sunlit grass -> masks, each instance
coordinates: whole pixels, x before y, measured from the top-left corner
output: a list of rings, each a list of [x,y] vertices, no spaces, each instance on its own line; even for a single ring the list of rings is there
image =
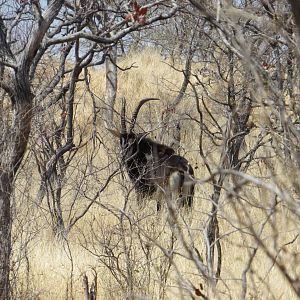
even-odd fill
[[[123,173],[116,176],[86,214],[69,232],[66,240],[57,241],[53,234],[46,201],[38,205],[34,201],[39,178],[30,151],[18,180],[16,194],[17,204],[16,215],[21,226],[15,226],[15,260],[20,262],[19,253],[23,241],[19,232],[34,231],[28,244],[28,252],[21,259],[19,290],[27,297],[42,299],[64,299],[72,293],[74,299],[83,299],[82,276],[86,271],[90,279],[95,269],[98,274],[98,295],[100,299],[124,299],[124,294],[113,275],[101,261],[103,253],[103,240],[111,238],[111,244],[119,243],[114,250],[120,256],[122,272],[126,272],[124,253],[119,239],[123,233],[127,242],[132,246],[132,259],[137,263],[131,267],[135,282],[138,288],[137,295],[155,299],[159,299],[162,286],[162,273],[168,262],[159,246],[169,249],[172,237],[166,212],[155,214],[155,199],[146,204],[143,209],[136,206],[134,192],[130,193],[128,206],[125,208],[126,195],[132,187],[127,177]],[[97,192],[102,186],[112,171],[119,167],[118,142],[103,126],[103,110],[100,110],[96,124],[93,124],[93,107],[91,97],[85,88],[80,86],[79,90],[75,125],[85,140],[89,140],[95,127],[102,140],[94,147],[91,142],[81,149],[69,170],[63,198],[64,215],[68,216],[74,193],[83,188],[86,192],[79,195],[74,206],[75,211],[80,213],[89,202]],[[182,73],[173,70],[159,53],[152,49],[148,49],[141,53],[133,53],[119,62],[122,68],[133,65],[130,71],[119,73],[116,111],[120,109],[120,97],[126,97],[128,105],[128,117],[139,100],[146,97],[159,97],[162,102],[144,107],[139,116],[138,124],[147,129],[154,127],[153,138],[159,130],[162,112],[178,93],[183,77]],[[266,217],[265,211],[229,196],[225,189],[230,190],[230,185],[227,181],[221,198],[219,215],[223,254],[222,278],[218,285],[219,295],[210,292],[210,299],[239,299],[242,289],[241,277],[252,249],[256,244],[247,227],[251,226],[258,231]],[[266,255],[259,250],[253,264],[255,272],[251,273],[248,279],[248,290],[247,299],[294,299],[292,290]],[[184,228],[184,235],[190,246],[194,244],[201,256],[205,259],[205,241],[203,237],[211,207],[210,197],[213,192],[211,183],[197,185],[193,212],[187,213],[182,212],[183,217],[180,221]],[[198,125],[189,120],[182,122],[182,142],[186,155],[193,166],[197,166],[195,172],[197,179],[208,176],[198,150]],[[297,230],[297,222],[281,204],[273,226],[267,225],[262,238],[267,243],[273,243],[272,234],[282,234],[282,244],[292,240]],[[173,241],[176,254],[171,258],[186,282],[191,282],[196,288],[202,284],[207,288],[204,280],[197,272],[194,263],[184,258],[185,250],[179,239]],[[170,267],[165,288],[166,299],[179,299],[182,295],[189,299],[188,287],[178,284],[183,281],[178,275],[174,267]],[[97,100],[97,106],[104,109],[105,85],[105,74],[102,68],[91,72],[91,86]],[[269,193],[250,186],[243,192],[254,203],[263,207],[269,207],[273,196]],[[189,92],[176,112],[178,117],[184,117],[186,113],[197,118],[194,101]],[[212,147],[208,140],[205,146],[213,148],[207,158],[216,166],[221,156],[221,147]],[[145,251],[142,247],[146,234],[149,235],[149,253],[151,264],[149,268],[149,279],[143,272],[148,269]],[[266,166],[258,165],[250,169],[251,174],[259,176],[271,176]],[[129,217],[122,221],[119,216],[124,208]],[[290,245],[291,252],[299,252],[299,244]],[[254,140],[255,132],[246,139],[249,147]],[[300,268],[291,261],[286,263],[286,268]],[[95,153],[90,166],[86,157]],[[29,292],[25,288],[27,279],[29,275]],[[115,123],[119,127],[119,117],[115,115]],[[31,180],[25,179],[29,173]],[[212,90],[216,95],[221,92]],[[145,232],[139,236],[139,230]],[[148,121],[150,112],[152,120]]]

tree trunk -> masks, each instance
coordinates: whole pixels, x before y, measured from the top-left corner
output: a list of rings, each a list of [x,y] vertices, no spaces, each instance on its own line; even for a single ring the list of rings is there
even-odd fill
[[[114,127],[113,120],[113,115],[117,89],[117,64],[116,66],[117,60],[117,45],[113,45],[115,46],[112,46],[108,56],[106,58],[106,97],[107,113],[105,117],[106,123],[109,129]]]
[[[27,147],[31,127],[32,109],[32,96],[30,89],[24,90],[13,98],[13,104],[14,113],[10,128],[5,134],[3,145],[0,146],[1,151],[0,170],[0,299],[11,299],[11,294],[9,277],[10,269],[11,239],[11,226],[12,222],[11,213],[11,195],[13,191],[13,182],[17,171],[20,165]]]
[[[10,197],[12,190],[12,183],[13,179],[11,173],[4,172],[3,173],[1,169],[0,180],[0,299],[10,299],[9,273],[10,269],[11,240],[11,212]]]

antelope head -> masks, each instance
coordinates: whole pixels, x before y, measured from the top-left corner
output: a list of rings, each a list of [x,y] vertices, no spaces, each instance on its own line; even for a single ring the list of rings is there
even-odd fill
[[[130,155],[136,152],[137,150],[138,144],[140,140],[146,137],[147,133],[140,133],[138,134],[134,133],[134,129],[136,122],[138,114],[142,106],[149,101],[156,100],[160,100],[157,98],[146,98],[141,100],[133,112],[129,127],[129,129],[127,132],[126,119],[126,101],[124,97],[122,98],[121,119],[120,144],[122,149],[122,150],[127,152],[127,153],[125,154]]]

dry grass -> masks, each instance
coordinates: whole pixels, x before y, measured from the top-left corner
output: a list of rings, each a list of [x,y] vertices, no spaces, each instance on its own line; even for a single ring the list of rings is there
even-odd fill
[[[194,263],[185,258],[186,251],[179,239],[172,241],[172,235],[165,211],[158,215],[155,212],[155,201],[150,201],[142,210],[135,208],[132,192],[129,201],[128,217],[121,221],[118,209],[123,209],[125,196],[131,185],[120,176],[115,178],[90,210],[69,233],[67,241],[57,241],[53,235],[45,201],[39,208],[34,201],[38,176],[31,161],[32,157],[30,153],[18,180],[17,199],[21,199],[21,203],[17,202],[15,231],[15,260],[21,263],[17,272],[19,276],[18,293],[24,299],[65,299],[72,291],[73,299],[83,299],[82,276],[86,271],[91,279],[93,268],[98,272],[98,289],[99,299],[124,299],[124,292],[113,275],[104,264],[104,241],[114,249],[115,255],[120,258],[120,269],[125,273],[124,242],[131,249],[132,269],[136,293],[144,299],[160,299],[164,273],[168,279],[166,286],[166,299],[190,299],[186,286],[182,286],[184,279],[197,287],[203,283],[205,287],[205,294],[208,290],[204,280],[197,272]],[[210,293],[210,299],[238,299],[242,291],[242,273],[246,266],[251,248],[256,245],[248,228],[250,224],[257,231],[266,217],[266,210],[249,205],[246,201],[237,203],[237,199],[226,196],[224,191],[220,207],[220,232],[222,236],[223,259],[222,278],[218,285],[219,294]],[[152,108],[146,107],[141,114],[139,124],[145,128],[157,128],[162,110],[176,96],[183,76],[170,68],[159,54],[151,48],[140,54],[133,54],[121,62],[122,68],[133,64],[137,67],[124,73],[120,73],[118,95],[127,97],[130,112],[141,97],[158,97],[164,100]],[[69,213],[71,200],[74,196],[74,190],[84,188],[89,196],[93,196],[117,164],[117,149],[116,142],[103,128],[101,116],[99,116],[97,126],[106,147],[100,145],[89,172],[83,172],[88,164],[85,157],[94,151],[91,145],[82,149],[69,172],[63,206],[65,215]],[[253,264],[253,271],[249,275],[247,299],[296,299],[295,295],[278,270],[260,249]],[[205,243],[203,235],[211,205],[209,198],[212,193],[212,185],[208,183],[197,187],[194,211],[189,213],[183,212],[179,222],[189,224],[183,227],[184,236],[187,242],[196,246],[201,256],[205,258]],[[263,241],[267,244],[273,243],[275,233],[280,235],[280,242],[285,243],[293,239],[300,223],[281,205],[272,226],[267,225],[263,232]],[[197,164],[196,177],[201,178],[207,175],[197,150],[198,144],[197,127],[193,122],[185,121],[183,128],[183,143],[186,147],[187,155],[193,165]],[[92,128],[91,122],[92,107],[89,95],[83,90],[77,107],[78,119],[78,127],[85,136],[90,136]],[[93,92],[98,96],[99,106],[103,106],[105,87],[105,75],[102,69],[91,72]],[[273,196],[260,189],[250,187],[243,193],[253,202],[267,208]],[[167,273],[168,262],[159,247],[170,248],[172,243],[177,254],[173,258],[173,262],[180,272],[181,279],[173,266]],[[188,112],[195,116],[195,105],[190,98],[186,96],[177,113]],[[82,193],[76,200],[75,210],[79,211],[89,202]],[[300,271],[300,266],[285,260],[285,251],[280,254],[282,261],[286,261],[286,268],[294,268],[297,275]],[[207,159],[217,164],[220,156],[219,149],[215,148]],[[252,174],[266,175],[268,168],[256,167],[251,169]],[[300,251],[299,243],[289,246],[289,252],[296,253]],[[149,116],[150,112],[156,121],[149,125]],[[21,247],[26,240],[29,240],[26,251]],[[145,259],[145,249],[148,249],[149,261]],[[126,280],[120,276],[120,281],[126,286]],[[103,207],[111,208],[115,215]],[[113,164],[102,171],[109,162]],[[229,182],[225,188],[231,189]],[[120,109],[117,103],[116,110]]]

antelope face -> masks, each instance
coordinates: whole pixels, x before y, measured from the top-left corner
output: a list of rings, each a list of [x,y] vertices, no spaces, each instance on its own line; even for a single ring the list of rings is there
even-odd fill
[[[133,155],[137,150],[137,137],[135,134],[131,133],[127,133],[125,134],[121,134],[120,139],[120,145],[124,156],[125,156],[128,158]]]

